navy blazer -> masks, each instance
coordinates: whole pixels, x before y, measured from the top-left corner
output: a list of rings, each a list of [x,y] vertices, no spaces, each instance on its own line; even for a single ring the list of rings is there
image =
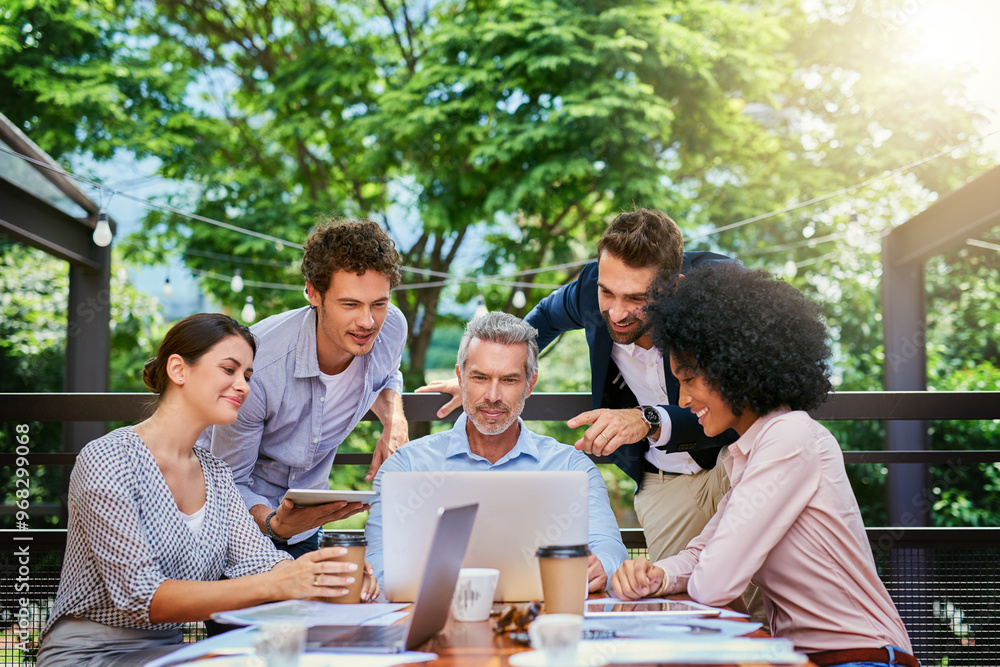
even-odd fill
[[[524,319],[539,331],[538,340],[539,349],[543,349],[562,332],[584,328],[589,348],[592,377],[592,407],[619,409],[635,407],[639,404],[632,391],[627,387],[611,357],[613,342],[598,304],[598,261],[586,265],[576,280],[545,297]],[[720,448],[736,440],[734,432],[730,431],[713,438],[708,438],[689,409],[678,406],[679,384],[665,363],[665,380],[670,404],[662,406],[671,419],[671,435],[667,443],[659,448],[668,452],[687,451],[703,469],[714,467]],[[619,448],[608,457],[640,485],[644,469],[645,454],[650,445],[647,438]],[[709,252],[685,252],[681,273],[701,265],[733,261],[725,256]]]

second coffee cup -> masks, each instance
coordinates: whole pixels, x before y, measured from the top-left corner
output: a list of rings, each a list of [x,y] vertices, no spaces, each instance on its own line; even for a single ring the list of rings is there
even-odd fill
[[[536,553],[540,569],[546,614],[561,613],[583,615],[588,586],[587,577],[589,551],[587,545],[541,546]]]
[[[347,595],[333,598],[318,598],[322,601],[336,603],[360,603],[364,572],[364,565],[367,542],[364,534],[348,533],[332,533],[325,533],[320,541],[320,547],[343,547],[347,549],[347,554],[329,559],[334,562],[348,562],[355,563],[358,567],[354,572],[342,574],[342,576],[353,576],[355,581],[347,587],[348,591]]]

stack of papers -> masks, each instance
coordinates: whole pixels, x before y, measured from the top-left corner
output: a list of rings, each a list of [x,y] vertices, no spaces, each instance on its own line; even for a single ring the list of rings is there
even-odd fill
[[[290,600],[271,603],[234,611],[214,613],[211,618],[221,623],[243,626],[270,623],[292,623],[310,627],[322,625],[360,625],[404,608],[408,604],[376,603],[350,604],[339,604],[302,600]],[[399,617],[395,616],[385,624],[390,624]],[[374,622],[370,624],[381,624]]]

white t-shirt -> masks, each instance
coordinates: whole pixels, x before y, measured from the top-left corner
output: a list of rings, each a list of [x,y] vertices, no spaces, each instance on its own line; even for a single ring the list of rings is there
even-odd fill
[[[364,387],[363,371],[364,367],[364,357],[355,356],[344,371],[335,375],[330,375],[320,372],[320,378],[326,389],[325,396],[321,398],[324,404],[321,442],[335,434],[342,432],[350,423],[360,403]]]

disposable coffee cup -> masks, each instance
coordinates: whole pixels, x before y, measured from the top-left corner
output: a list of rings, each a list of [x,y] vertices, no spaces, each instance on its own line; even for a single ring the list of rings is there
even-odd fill
[[[328,598],[328,597],[316,598],[322,601],[336,603],[360,603],[364,572],[364,565],[367,542],[363,534],[333,532],[324,534],[320,542],[320,547],[344,547],[348,550],[345,555],[328,559],[334,562],[346,562],[355,563],[358,567],[354,572],[344,573],[339,576],[353,576],[355,581],[347,587],[349,592],[345,596]]]
[[[484,568],[461,568],[451,607],[453,617],[458,621],[467,622],[485,621],[489,619],[495,591],[500,573],[498,569]]]
[[[536,553],[540,570],[543,591],[545,614],[561,613],[582,615],[587,594],[587,576],[589,551],[586,545],[541,546]]]

